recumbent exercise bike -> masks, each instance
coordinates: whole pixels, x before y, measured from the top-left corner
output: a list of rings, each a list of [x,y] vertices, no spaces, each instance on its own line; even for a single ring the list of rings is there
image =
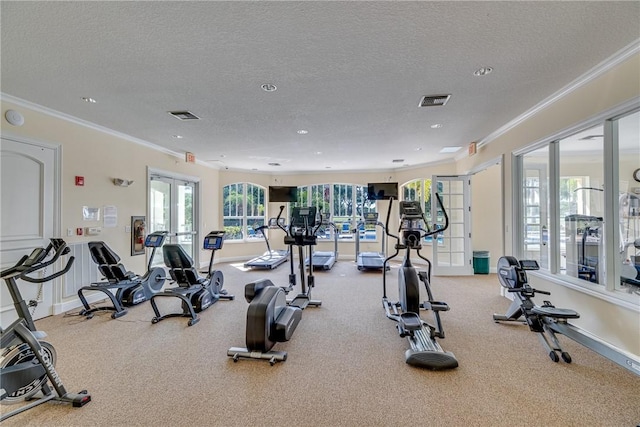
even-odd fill
[[[233,300],[234,296],[227,293],[227,290],[223,289],[224,283],[224,277],[222,272],[213,268],[215,252],[222,248],[225,231],[212,231],[204,237],[203,249],[212,251],[206,277],[201,277],[194,266],[194,262],[181,245],[177,244],[164,244],[163,249],[163,256],[165,264],[169,269],[170,276],[178,286],[167,289],[152,296],[150,301],[155,315],[152,319],[153,324],[170,317],[189,317],[188,326],[192,326],[200,320],[197,313],[203,311],[221,299]],[[161,315],[156,300],[160,297],[173,297],[181,299],[182,312],[177,312]]]
[[[288,352],[271,350],[277,342],[287,342],[291,337],[301,319],[302,311],[308,306],[319,307],[322,301],[311,299],[311,289],[315,286],[313,272],[313,247],[316,243],[316,207],[294,207],[289,228],[285,229],[280,219],[285,206],[281,206],[277,219],[277,224],[286,234],[284,242],[289,246],[292,254],[293,245],[298,247],[299,268],[302,291],[292,299],[287,300],[286,296],[288,292],[292,291],[296,281],[290,274],[288,287],[277,287],[269,279],[263,279],[249,283],[245,287],[245,298],[250,304],[247,312],[246,333],[246,348],[238,347],[231,347],[226,354],[236,362],[241,358],[247,358],[268,360],[272,366],[279,361],[286,361]],[[305,246],[309,247],[309,276],[305,278],[305,261],[304,250]]]
[[[142,277],[126,269],[120,262],[120,258],[104,241],[94,241],[88,243],[90,253],[94,262],[98,265],[98,269],[107,281],[96,283],[78,289],[78,295],[84,307],[79,314],[91,319],[97,311],[113,311],[111,318],[115,319],[128,313],[126,307],[130,307],[149,300],[155,294],[161,291],[167,278],[163,267],[151,267],[157,249],[163,245],[167,235],[167,231],[159,231],[148,234],[143,246],[152,248],[147,267],[147,272]],[[98,291],[104,293],[111,302],[111,306],[99,306],[91,308],[84,294],[85,291]]]
[[[393,197],[388,198],[389,204],[386,222],[386,234],[396,239],[395,252],[384,261],[383,276],[383,305],[387,317],[396,322],[399,335],[408,339],[411,348],[405,352],[405,362],[413,366],[435,370],[452,369],[458,367],[458,362],[453,353],[444,351],[437,340],[446,338],[440,317],[440,311],[449,311],[449,306],[444,302],[434,300],[431,288],[431,261],[420,254],[422,240],[427,237],[437,235],[448,228],[449,221],[440,196],[436,193],[437,200],[445,220],[444,226],[439,228],[435,225],[432,230],[422,228],[427,224],[419,201],[400,201],[400,223],[399,232],[402,238],[389,233],[389,220],[393,201]],[[386,287],[386,271],[388,262],[399,254],[399,250],[405,250],[403,262],[398,272],[398,284],[399,302],[389,302]],[[410,257],[412,249],[427,265],[427,271],[419,271],[412,265]],[[421,318],[419,310],[427,310],[431,312],[436,324],[432,325]],[[420,303],[420,281],[424,285],[428,299]],[[437,244],[435,238],[433,244]]]
[[[5,281],[19,318],[5,329],[0,328],[0,338],[2,350],[0,366],[0,404],[10,404],[33,400],[12,411],[2,414],[0,421],[52,400],[69,403],[76,407],[80,407],[91,401],[91,397],[85,389],[79,393],[71,393],[67,391],[55,368],[56,352],[53,346],[44,340],[46,333],[37,330],[28,307],[35,306],[37,302],[26,303],[19,290],[17,278],[32,283],[44,283],[66,274],[70,269],[75,257],[70,257],[63,269],[48,275],[44,274],[40,277],[31,277],[30,275],[46,268],[54,263],[63,255],[69,254],[69,249],[62,239],[52,238],[47,248],[35,248],[29,256],[23,256],[16,265],[1,272],[0,277]],[[33,397],[40,392],[42,397]]]

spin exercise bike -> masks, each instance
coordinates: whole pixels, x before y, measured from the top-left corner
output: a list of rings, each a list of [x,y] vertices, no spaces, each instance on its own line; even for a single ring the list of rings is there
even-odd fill
[[[548,301],[544,301],[542,306],[536,305],[532,299],[536,294],[551,295],[546,291],[536,290],[529,285],[526,271],[539,270],[539,266],[536,260],[518,260],[512,256],[503,256],[498,260],[497,267],[500,284],[510,293],[514,294],[515,298],[504,315],[494,314],[492,319],[497,323],[504,321],[518,322],[527,324],[532,332],[537,333],[551,360],[557,363],[561,357],[564,362],[571,363],[572,359],[568,352],[563,350],[555,334],[561,334],[579,343],[640,376],[640,362],[612,348],[603,342],[583,334],[574,326],[568,323],[568,319],[575,319],[581,317],[576,311],[569,309],[557,308]]]
[[[107,281],[96,283],[78,289],[78,295],[84,307],[79,314],[91,319],[96,311],[113,311],[110,318],[115,319],[128,313],[126,307],[130,307],[149,300],[153,295],[161,291],[166,279],[164,267],[151,267],[157,248],[162,246],[167,235],[167,231],[159,231],[148,234],[143,246],[153,248],[148,262],[146,274],[141,277],[126,269],[120,262],[120,257],[105,243],[101,241],[94,241],[88,243],[90,253],[93,260],[98,265],[98,269]],[[111,306],[99,306],[91,308],[84,295],[84,291],[98,291],[104,293],[111,302]],[[116,290],[115,295],[112,290]]]
[[[272,366],[279,361],[286,361],[288,352],[271,350],[276,343],[289,341],[302,317],[302,311],[309,305],[317,307],[321,305],[321,301],[311,299],[311,288],[314,287],[313,262],[309,261],[309,276],[305,282],[305,267],[304,246],[310,246],[310,261],[313,257],[312,246],[316,244],[315,223],[316,207],[293,208],[290,227],[286,230],[279,220],[285,207],[281,205],[278,217],[278,224],[286,233],[285,242],[291,249],[296,245],[299,249],[299,267],[301,278],[302,292],[292,299],[287,301],[286,295],[295,287],[295,277],[289,277],[289,287],[277,287],[269,279],[263,279],[249,283],[245,287],[245,298],[250,304],[247,312],[246,333],[246,347],[230,347],[226,354],[236,362],[241,358],[247,358],[267,360]]]
[[[402,201],[399,208],[401,217],[399,231],[401,238],[388,232],[393,197],[381,197],[376,200],[389,199],[389,204],[386,222],[386,234],[396,239],[395,252],[384,260],[383,272],[386,272],[388,262],[399,254],[400,250],[405,250],[403,262],[398,272],[398,286],[399,302],[390,302],[386,293],[386,273],[383,273],[383,305],[387,317],[397,323],[397,329],[401,337],[407,337],[411,348],[405,352],[405,362],[413,366],[435,370],[452,369],[458,367],[458,362],[453,353],[444,351],[436,340],[446,338],[440,317],[440,311],[449,311],[449,306],[444,302],[434,300],[431,289],[431,262],[420,253],[422,239],[442,232],[448,228],[449,222],[447,214],[443,206],[440,196],[436,192],[436,198],[446,221],[443,227],[423,228],[427,223],[419,201]],[[412,265],[410,257],[412,249],[427,265],[427,271],[419,271]],[[433,325],[421,319],[420,310],[430,310],[435,321]],[[428,299],[420,303],[420,281],[424,285]]]
[[[164,262],[169,269],[170,276],[178,286],[166,290],[153,295],[150,300],[155,315],[152,319],[153,324],[170,317],[189,317],[188,326],[192,326],[200,320],[197,313],[205,310],[220,299],[233,300],[234,296],[227,293],[227,290],[223,289],[224,283],[224,277],[221,271],[213,269],[215,251],[222,248],[224,239],[224,231],[212,231],[204,237],[203,249],[212,251],[206,277],[201,277],[194,266],[194,262],[181,245],[177,244],[164,244],[163,249]],[[182,312],[178,312],[161,315],[155,299],[159,297],[173,297],[181,299]]]
[[[52,400],[71,404],[75,407],[80,407],[91,401],[91,397],[85,389],[79,393],[71,393],[67,391],[55,368],[56,352],[53,346],[44,340],[46,333],[37,330],[28,307],[35,306],[37,302],[26,303],[21,294],[17,282],[17,278],[32,283],[45,283],[65,274],[69,271],[74,260],[72,255],[63,269],[48,275],[44,274],[40,277],[28,276],[55,263],[60,257],[68,253],[69,249],[62,239],[52,238],[47,248],[35,248],[29,256],[23,256],[16,265],[1,272],[0,277],[5,281],[19,318],[5,329],[0,328],[0,337],[2,352],[0,359],[0,404],[13,404],[23,401],[33,401],[1,415],[0,421]],[[40,391],[41,397],[35,397]]]

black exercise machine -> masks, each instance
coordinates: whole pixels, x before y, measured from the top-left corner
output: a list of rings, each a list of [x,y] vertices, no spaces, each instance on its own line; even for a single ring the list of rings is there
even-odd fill
[[[107,281],[96,283],[78,289],[78,295],[84,307],[79,314],[91,319],[96,311],[113,311],[111,317],[115,319],[128,313],[126,307],[130,307],[149,300],[153,295],[161,291],[166,279],[164,267],[151,267],[157,249],[163,245],[167,235],[167,231],[157,231],[146,236],[144,246],[152,249],[144,276],[140,276],[126,269],[120,262],[120,258],[104,241],[93,241],[88,243],[90,253],[93,260],[97,265],[100,272]],[[99,306],[91,308],[84,294],[85,291],[98,291],[103,293],[111,300],[111,306]]]
[[[443,206],[440,196],[436,193],[437,200],[445,220],[444,227],[429,229],[419,201],[400,201],[400,223],[399,232],[402,238],[389,233],[389,221],[393,199],[398,195],[377,196],[369,195],[370,199],[375,196],[377,200],[388,199],[389,203],[385,230],[388,235],[396,239],[395,252],[384,261],[384,271],[386,271],[388,262],[399,254],[399,250],[405,250],[403,262],[398,272],[398,286],[399,302],[392,302],[388,300],[386,288],[386,273],[383,273],[383,305],[387,317],[395,322],[400,336],[407,337],[411,348],[405,352],[405,362],[413,366],[435,370],[452,369],[458,367],[458,362],[453,353],[444,351],[436,340],[446,338],[440,317],[440,311],[449,311],[449,306],[444,302],[434,300],[431,288],[431,261],[420,254],[421,243],[424,238],[443,232],[449,225],[447,213]],[[410,258],[412,249],[427,265],[427,271],[418,271],[412,264]],[[435,324],[432,325],[421,318],[419,310],[431,311]],[[428,299],[420,303],[420,281],[424,285]]]
[[[285,289],[275,286],[268,278],[250,283],[245,286],[245,298],[250,304],[247,312],[246,335],[246,348],[232,347],[226,353],[236,362],[241,358],[248,358],[268,360],[272,366],[278,361],[286,361],[287,353],[283,351],[275,351],[271,350],[276,343],[288,341],[293,334],[301,318],[302,311],[299,307],[288,306]]]
[[[355,239],[356,263],[359,271],[370,270],[379,270],[383,268],[386,255],[386,242],[385,238],[386,232],[385,225],[378,221],[378,212],[367,212],[363,214],[363,219],[357,223]],[[375,227],[379,226],[383,232],[381,236],[381,252],[360,252],[360,246],[361,234],[366,234],[366,229],[367,225]]]
[[[197,314],[206,309],[220,299],[233,300],[234,296],[229,294],[223,289],[224,281],[223,272],[213,269],[215,251],[221,249],[224,241],[224,231],[213,231],[205,236],[203,246],[204,250],[212,250],[206,277],[201,277],[194,265],[193,261],[180,244],[164,244],[163,249],[164,262],[169,269],[170,276],[177,286],[152,295],[150,302],[154,311],[155,315],[152,319],[153,324],[170,317],[189,317],[188,326],[192,326],[200,320]],[[155,299],[159,297],[175,297],[181,299],[182,312],[178,312],[161,315]]]
[[[555,333],[564,335],[640,376],[640,361],[635,360],[631,357],[616,350],[602,341],[590,337],[581,332],[566,320],[581,317],[576,311],[569,309],[557,308],[548,301],[544,301],[542,306],[536,305],[532,299],[536,294],[550,295],[549,292],[534,289],[528,283],[526,271],[538,270],[539,266],[536,260],[519,260],[511,256],[503,256],[498,261],[497,267],[499,282],[509,293],[513,293],[515,297],[505,315],[494,314],[493,319],[496,323],[503,321],[514,321],[527,324],[532,332],[537,333],[551,360],[557,362],[561,359],[567,363],[571,363],[571,356],[561,348]]]
[[[321,222],[319,230],[321,233],[324,229],[326,235],[326,230],[332,231],[334,248],[333,251],[313,251],[313,266],[315,270],[330,270],[336,262],[338,257],[338,246],[339,234],[336,225],[327,218]],[[305,262],[309,265],[309,258],[307,258]]]
[[[321,301],[311,299],[311,290],[314,286],[313,267],[313,255],[312,246],[316,244],[315,224],[316,212],[316,207],[294,207],[292,214],[290,226],[286,232],[285,243],[291,248],[296,245],[299,249],[299,266],[302,290],[296,297],[290,300],[286,300],[286,294],[291,291],[295,285],[295,278],[289,278],[289,286],[283,288],[274,285],[270,280],[264,279],[250,283],[245,286],[245,298],[250,304],[247,312],[246,335],[246,347],[230,347],[226,354],[236,362],[241,358],[247,358],[268,360],[272,366],[279,361],[286,361],[287,353],[283,351],[275,351],[271,350],[276,343],[288,341],[291,337],[301,319],[303,309],[310,305],[316,307],[321,305]],[[310,248],[309,277],[305,278],[305,266],[304,249],[305,245]],[[278,220],[285,207],[281,205]]]
[[[244,263],[244,268],[269,269],[274,269],[287,261],[289,254],[289,250],[272,250],[270,246],[269,239],[265,230],[278,228],[282,228],[280,223],[276,223],[272,217],[267,224],[255,228],[255,231],[261,233],[268,250],[263,254],[252,259]]]
[[[5,281],[14,304],[18,317],[7,329],[0,328],[2,354],[0,360],[0,404],[12,404],[24,401],[30,402],[11,411],[2,414],[0,421],[52,400],[71,404],[75,407],[80,407],[91,401],[91,397],[85,389],[79,393],[67,392],[55,368],[56,352],[53,346],[44,340],[46,333],[37,330],[28,308],[38,302],[26,303],[18,289],[17,278],[32,283],[45,283],[65,274],[70,270],[74,257],[70,257],[63,269],[41,277],[30,277],[29,275],[46,268],[68,253],[69,249],[63,240],[52,238],[47,248],[35,248],[29,256],[23,256],[16,265],[1,272],[0,277]],[[34,397],[40,392],[40,397]],[[47,259],[52,254],[51,258]]]

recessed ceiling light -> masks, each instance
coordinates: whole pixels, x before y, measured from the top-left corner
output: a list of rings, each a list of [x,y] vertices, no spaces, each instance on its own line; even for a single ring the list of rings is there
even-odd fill
[[[301,129],[297,131],[298,134],[303,135],[308,134],[308,131],[303,129]]]
[[[323,153],[321,151],[317,151],[313,153],[316,155],[320,155]]]
[[[418,147],[414,150],[417,151],[422,151],[423,148],[422,147]]]
[[[172,138],[177,139],[182,139],[185,138],[181,135],[172,135]]]
[[[435,123],[437,124],[432,124],[430,127],[433,129],[438,129],[443,127],[443,125],[439,123]]]
[[[89,97],[82,97],[82,101],[83,100],[88,103],[94,103],[98,102],[93,98]]]
[[[438,152],[441,153],[454,153],[460,150],[462,148],[458,146],[447,146],[449,147],[444,147]]]
[[[221,154],[220,156],[221,158],[225,158],[227,156],[225,154]]]
[[[325,169],[331,169],[331,166],[325,166]]]
[[[472,73],[476,76],[484,76],[492,72],[494,68],[490,67],[482,67],[478,69]]]
[[[277,89],[277,88],[274,84],[266,83],[264,84],[262,84],[261,87],[264,91],[270,92],[278,90]]]

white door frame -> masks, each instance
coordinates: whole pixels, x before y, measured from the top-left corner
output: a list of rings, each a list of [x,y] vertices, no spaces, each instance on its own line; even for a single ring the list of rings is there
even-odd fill
[[[432,257],[433,275],[446,276],[456,275],[460,276],[473,274],[471,243],[470,195],[471,185],[469,175],[455,175],[451,176],[433,175],[431,183],[431,209],[433,221],[437,220],[437,213],[440,208],[435,195],[438,190],[438,182],[461,182],[462,193],[449,192],[441,197],[449,218],[449,228],[440,236],[434,234],[432,242]],[[463,247],[462,251],[452,248],[452,237],[456,239],[463,239]],[[451,206],[450,196],[462,196],[462,206]],[[459,262],[452,265],[452,260],[455,261],[462,257]],[[441,249],[439,241],[443,241]]]

